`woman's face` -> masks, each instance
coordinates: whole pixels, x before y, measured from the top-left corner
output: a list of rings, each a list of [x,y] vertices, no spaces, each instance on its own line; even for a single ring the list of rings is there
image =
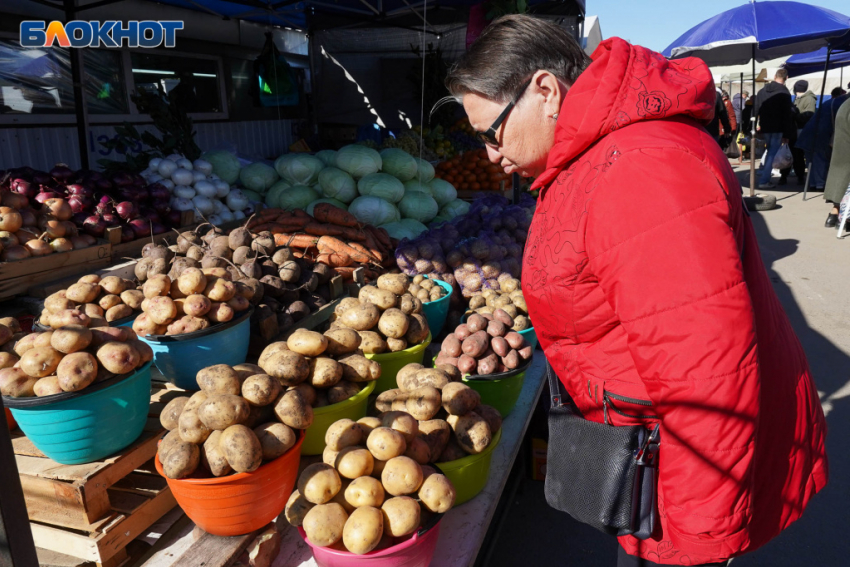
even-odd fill
[[[548,154],[553,145],[556,120],[553,115],[558,113],[566,90],[553,75],[545,71],[537,71],[531,83],[497,130],[496,137],[499,147],[485,145],[490,161],[501,166],[506,173],[518,173],[524,177],[538,177],[545,169]],[[488,130],[506,107],[508,103],[495,102],[475,93],[467,93],[463,98],[463,105],[474,130],[483,132]]]

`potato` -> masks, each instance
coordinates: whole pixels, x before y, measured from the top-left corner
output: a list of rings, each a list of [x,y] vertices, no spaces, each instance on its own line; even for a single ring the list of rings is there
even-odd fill
[[[380,412],[385,412],[392,411],[393,404],[398,398],[402,403],[406,402],[407,396],[401,389],[391,389],[385,391],[378,395],[375,401],[375,408]]]
[[[54,374],[58,366],[62,359],[62,354],[58,351],[50,346],[42,346],[29,349],[24,353],[19,362],[20,368],[28,375],[35,378],[40,378]]]
[[[198,407],[197,412],[199,417],[206,427],[212,430],[224,430],[234,425],[241,424],[247,420],[250,410],[248,402],[243,398],[237,395],[227,394],[210,394],[206,400]]]
[[[33,333],[23,337],[15,343],[13,350],[18,357],[21,357],[26,351],[31,349],[35,347],[35,341],[39,335],[38,333]]]
[[[167,327],[166,334],[171,335],[175,335],[193,333],[207,328],[211,325],[208,319],[201,317],[185,316],[174,321]]]
[[[176,429],[179,424],[179,417],[190,398],[187,396],[181,396],[175,398],[168,402],[161,412],[160,417],[160,422],[163,427],[170,431]]]
[[[339,455],[339,451],[335,451],[326,446],[322,454],[322,461],[325,463],[335,467],[336,463],[337,456]]]
[[[376,332],[370,331],[360,331],[359,334],[361,341],[359,346],[364,353],[369,354],[378,354],[386,352],[389,348],[386,342],[381,335]]]
[[[285,386],[293,386],[305,381],[310,377],[311,366],[308,360],[303,356],[295,352],[288,350],[279,350],[264,362],[260,364],[267,374],[279,380]]]
[[[230,272],[226,268],[222,267],[209,267],[201,269],[207,279],[209,284],[210,279],[219,278],[223,279],[226,281],[230,281],[232,278]]]
[[[514,324],[512,327],[512,331],[520,331],[528,329],[532,327],[532,325],[530,321],[526,315],[518,315],[514,320]]]
[[[12,397],[31,397],[35,395],[34,388],[38,378],[29,375],[21,368],[15,368],[13,367],[0,370],[0,394]]]
[[[33,386],[33,392],[35,396],[40,397],[59,394],[63,393],[64,391],[59,383],[58,377],[54,375],[55,376],[49,376],[38,379]]]
[[[387,461],[375,458],[374,461],[373,471],[370,476],[375,479],[380,480],[382,472],[385,467]]]
[[[0,352],[0,369],[12,367],[21,359],[14,354],[7,352]]]
[[[311,543],[318,546],[326,547],[334,545],[342,539],[344,529],[348,516],[341,504],[335,503],[316,505],[307,512],[303,519],[302,527]]]
[[[461,416],[451,415],[447,418],[447,421],[454,431],[459,445],[467,452],[471,454],[477,454],[483,451],[490,443],[492,436],[488,423],[480,416],[474,413],[469,413]]]
[[[168,452],[162,465],[166,477],[172,479],[178,479],[187,477],[193,474],[196,470],[200,462],[200,450],[197,444],[186,442],[178,442],[173,445]]]
[[[91,322],[91,320],[89,316],[77,309],[68,309],[52,316],[50,322],[52,328],[59,328],[63,326],[81,326],[88,327]]]
[[[114,276],[106,276],[98,281],[101,288],[108,294],[117,295],[128,289],[130,282],[120,277]]]
[[[411,534],[419,527],[421,510],[418,503],[413,498],[406,496],[398,496],[387,500],[382,504],[381,508],[384,519],[384,533],[389,536],[396,537],[402,537]]]
[[[462,354],[458,359],[458,368],[463,375],[467,375],[476,372],[477,368],[477,361],[468,354]]]
[[[401,339],[387,338],[387,344],[389,352],[399,352],[404,350],[408,348],[408,344],[405,339]]]
[[[457,460],[466,457],[467,453],[458,443],[455,436],[450,436],[449,440],[436,462],[448,462]]]
[[[144,299],[144,295],[142,291],[133,289],[129,289],[122,292],[119,296],[122,302],[135,310],[141,309],[141,304]]]
[[[191,267],[184,270],[176,280],[179,291],[187,297],[196,294],[202,294],[206,288],[207,284],[207,279],[203,272],[197,268]]]
[[[104,308],[97,304],[91,303],[82,305],[82,311],[91,319],[99,318],[103,318],[104,314]],[[120,300],[117,296],[112,296],[118,300],[118,305],[123,305]],[[92,326],[96,326],[91,323],[90,324]]]
[[[426,341],[430,335],[430,330],[426,318],[418,312],[408,316],[409,323],[409,327],[407,332],[404,337],[410,346],[420,344]]]
[[[190,443],[203,444],[213,431],[203,423],[198,414],[197,408],[188,409],[189,401],[178,419],[178,429],[181,440]]]
[[[403,374],[400,371],[397,375],[397,382],[399,387],[404,391],[409,392],[424,386],[431,386],[439,390],[449,383],[449,379],[445,372],[437,369],[427,369],[423,368],[418,370],[413,373],[407,372]]]
[[[380,318],[380,314],[378,309],[373,303],[359,303],[359,304],[343,312],[339,317],[339,321],[347,327],[359,331],[365,331],[374,328],[377,324]]]
[[[451,382],[462,380],[462,374],[456,365],[458,359],[446,359],[445,363],[436,362],[435,369],[443,371],[448,377]]]
[[[167,332],[167,327],[163,325],[156,325],[147,313],[141,313],[134,321],[132,325],[132,329],[139,337],[162,335]]]
[[[274,355],[280,352],[289,350],[286,342],[274,342],[265,347],[261,353],[258,360],[258,366],[264,368],[269,359]]]
[[[379,544],[383,536],[383,514],[380,509],[372,506],[364,506],[353,511],[346,522],[343,531],[343,541],[347,550],[352,553],[362,555],[374,550]]]
[[[483,404],[479,404],[473,411],[484,419],[488,424],[492,437],[501,429],[502,423],[502,417],[499,411],[495,408],[491,406]]]
[[[184,314],[191,317],[202,317],[209,313],[213,303],[205,296],[198,294],[193,294],[186,297],[182,302]]]
[[[122,305],[123,303],[121,299],[118,295],[104,295],[99,299],[97,304],[86,304],[85,313],[90,316],[93,314],[89,312],[88,307],[90,305],[97,307],[100,311],[100,313],[95,313],[99,315],[103,315],[104,310],[107,310],[117,305]]]
[[[381,289],[371,285],[361,287],[358,297],[361,304],[374,304],[379,310],[384,311],[397,306],[398,298],[395,294],[389,291]]]
[[[408,444],[418,433],[418,421],[405,411],[396,410],[384,413],[380,417],[383,426],[391,428],[401,433]]]
[[[451,357],[459,357],[462,353],[461,346],[461,342],[455,334],[449,334],[444,340],[441,346],[441,352]]]
[[[407,398],[405,402],[405,408],[407,412],[417,420],[430,420],[436,415],[441,406],[441,395],[440,390],[432,386],[422,386],[407,393]]]
[[[428,445],[429,451],[429,456],[431,461],[436,461],[445,448],[451,436],[451,429],[447,422],[441,419],[433,419],[419,422],[419,433],[417,437],[422,439]]]
[[[363,441],[363,431],[357,423],[350,419],[344,418],[333,423],[327,430],[325,436],[325,442],[327,447],[334,451],[340,451],[346,447],[358,445]]]
[[[369,506],[380,507],[384,500],[385,496],[384,488],[379,480],[370,476],[363,476],[352,480],[344,492],[345,500],[352,506],[356,507]]]
[[[378,289],[387,291],[399,296],[404,295],[407,291],[410,285],[410,279],[404,274],[384,274],[378,277],[377,284]]]
[[[100,286],[95,283],[76,283],[68,287],[65,291],[65,297],[74,302],[82,304],[94,302],[101,289]]]
[[[115,321],[129,317],[133,314],[133,309],[124,303],[109,308],[106,312],[104,318],[108,322]],[[161,298],[167,300],[173,304],[172,300],[169,298]],[[159,297],[154,299],[160,299]]]
[[[284,514],[285,518],[290,525],[297,527],[302,526],[305,515],[316,505],[305,499],[296,488],[291,494],[284,509]]]
[[[397,374],[397,382],[402,381],[408,382],[412,376],[418,371],[424,368],[423,364],[415,363],[409,363],[400,369]]]
[[[297,482],[297,489],[308,501],[314,504],[323,504],[330,501],[341,489],[342,483],[338,473],[334,467],[323,463],[315,463],[306,467],[300,475]]]
[[[194,392],[189,398],[189,401],[186,402],[181,413],[188,411],[193,411],[197,409],[210,396],[202,390]]]
[[[279,380],[268,375],[264,374],[256,374],[249,377],[242,383],[241,390],[242,397],[250,404],[257,406],[265,406],[273,403],[278,397],[282,390],[282,386]]]
[[[404,456],[409,458],[421,465],[424,465],[430,462],[430,449],[427,443],[421,437],[416,436],[408,444]]]
[[[164,436],[159,442],[157,450],[157,455],[161,463],[164,463],[168,452],[172,448],[178,443],[182,442],[178,431],[174,430]]]
[[[508,343],[503,337],[499,336],[500,337],[494,337],[491,341],[491,347],[498,357],[503,357],[507,356],[511,349]]]
[[[336,385],[343,377],[343,365],[333,359],[322,357],[310,361],[310,384],[316,388],[329,388]]]
[[[294,431],[283,423],[272,422],[258,426],[253,429],[260,443],[262,451],[262,458],[266,461],[271,461],[281,456],[294,446],[297,440],[297,436]]]
[[[33,344],[33,347],[37,348],[48,347],[52,347],[52,337],[55,331],[49,331],[45,332],[36,334]]]
[[[311,406],[306,401],[301,393],[296,390],[289,390],[281,394],[281,395],[276,401],[274,407],[274,411],[280,421],[285,424],[295,429],[306,429],[312,424],[313,418],[313,411]]]
[[[222,431],[213,431],[203,444],[200,453],[201,465],[206,469],[215,477],[219,477],[227,475],[233,472],[232,468],[228,462],[220,444]]]
[[[239,395],[241,392],[241,381],[237,372],[231,367],[225,364],[218,364],[201,369],[196,375],[196,380],[200,388],[208,394],[224,394]]]
[[[498,356],[490,350],[490,354],[485,353],[484,357],[478,360],[477,367],[477,375],[487,375],[495,373],[498,371],[500,361]]]
[[[235,314],[233,310],[228,303],[222,302],[211,302],[210,309],[206,316],[212,323],[224,323],[232,320]]]
[[[450,415],[465,415],[471,411],[480,404],[480,394],[462,382],[452,382],[443,387],[442,392],[442,406]]]
[[[158,325],[168,325],[177,315],[177,310],[172,299],[166,296],[156,296],[148,299],[145,307],[145,311],[154,323]],[[185,302],[184,309],[185,311]]]
[[[138,339],[137,337],[133,336],[130,340],[126,341],[140,354],[140,366],[153,360],[154,355],[153,350],[150,345]]]
[[[467,337],[462,344],[462,352],[467,355],[473,358],[477,358],[483,355],[490,345],[490,336],[483,330],[479,330]]]
[[[88,347],[92,341],[92,333],[88,328],[82,327],[72,326],[70,327],[61,327],[57,330],[53,332],[50,338],[50,345],[56,350],[62,353],[68,354],[80,351]]]
[[[232,367],[237,373],[239,378],[243,383],[248,377],[259,374],[263,374],[264,370],[258,365],[246,363],[242,363]]]
[[[253,431],[245,425],[235,424],[224,429],[220,437],[219,446],[233,470],[237,472],[253,472],[261,466],[263,458],[263,452],[259,440]]]
[[[235,295],[236,289],[232,282],[228,281],[222,277],[213,277],[207,276],[207,284],[203,294],[209,298],[212,302],[227,302]]]
[[[520,365],[521,359],[519,353],[515,350],[511,349],[505,356],[501,357],[501,362],[507,369],[511,370],[515,369]]]
[[[64,392],[74,392],[82,390],[94,382],[98,374],[98,363],[94,356],[86,352],[76,352],[65,356],[59,364],[56,370],[56,374],[59,385]]]
[[[409,321],[407,316],[401,310],[394,308],[389,308],[381,316],[378,323],[378,328],[383,335],[392,339],[400,339],[404,337],[408,330],[409,326]]]
[[[398,456],[387,461],[381,476],[382,483],[386,492],[394,496],[398,496],[415,493],[423,483],[423,474],[420,465],[415,461],[409,457],[403,456]]]
[[[404,436],[399,432],[389,427],[383,426],[372,430],[367,439],[366,445],[374,458],[382,461],[386,461],[404,454],[406,450],[406,442]]]
[[[423,482],[418,492],[418,496],[421,502],[422,506],[432,513],[445,513],[453,507],[455,500],[456,492],[452,484],[447,477],[442,474],[431,474]]]
[[[349,354],[354,352],[360,347],[363,340],[358,332],[352,329],[341,328],[330,330],[323,333],[326,340],[327,350],[327,354],[331,356],[336,356]]]
[[[341,476],[350,479],[355,479],[364,476],[368,476],[372,473],[374,465],[374,458],[368,449],[360,446],[349,446],[340,450],[335,460],[335,466]]]
[[[353,354],[340,359],[339,363],[342,367],[342,375],[344,379],[354,382],[364,382],[373,381],[379,379],[381,375],[381,366],[378,362],[368,359],[361,355]]]
[[[361,390],[359,385],[353,382],[346,380],[342,380],[337,384],[326,390],[327,399],[329,405],[339,403],[352,397],[358,394]]]
[[[305,382],[295,386],[288,387],[287,390],[296,390],[300,392],[304,398],[307,403],[314,407],[317,399],[317,390],[309,384]]]
[[[473,314],[467,319],[466,324],[467,327],[471,333],[474,333],[485,330],[487,326],[487,320],[479,314]]]
[[[162,274],[158,274],[147,279],[142,287],[142,291],[145,297],[149,299],[155,297],[168,295],[171,285],[171,279],[166,275]]]
[[[237,294],[229,300],[228,300],[227,304],[235,314],[240,313],[248,309],[251,305],[250,301],[241,295]],[[235,285],[241,282],[234,282],[234,286]]]

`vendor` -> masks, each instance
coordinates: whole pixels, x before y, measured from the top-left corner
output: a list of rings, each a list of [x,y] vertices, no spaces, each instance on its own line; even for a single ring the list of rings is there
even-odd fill
[[[451,69],[446,86],[463,105],[492,162],[535,181],[541,192],[525,250],[522,286],[536,332],[547,357],[577,407],[587,419],[616,426],[660,423],[659,487],[660,522],[651,538],[620,537],[619,565],[725,565],[729,558],[758,549],[799,518],[810,499],[826,485],[825,421],[805,355],[766,274],[750,219],[742,205],[741,188],[724,154],[704,128],[714,113],[715,89],[709,68],[696,58],[669,61],[657,53],[614,37],[601,43],[590,62],[570,34],[554,24],[521,14],[496,19]],[[595,486],[573,486],[576,491],[595,490]]]

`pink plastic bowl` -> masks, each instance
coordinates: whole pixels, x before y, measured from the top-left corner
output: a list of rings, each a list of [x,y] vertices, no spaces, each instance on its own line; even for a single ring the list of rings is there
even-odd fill
[[[428,567],[435,552],[439,536],[440,521],[430,529],[421,535],[415,532],[412,537],[397,545],[381,550],[372,552],[362,555],[357,555],[352,553],[314,545],[310,542],[302,528],[298,528],[300,535],[311,548],[318,567]]]

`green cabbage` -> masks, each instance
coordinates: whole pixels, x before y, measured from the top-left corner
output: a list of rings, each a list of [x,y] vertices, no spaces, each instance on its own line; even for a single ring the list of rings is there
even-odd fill
[[[444,180],[434,178],[428,184],[432,195],[439,206],[441,207],[454,200],[457,198],[457,192],[453,185]]]
[[[243,186],[248,189],[263,194],[279,179],[278,173],[270,166],[260,162],[255,162],[241,169],[239,176],[240,181]]]
[[[319,159],[327,166],[334,166],[337,152],[334,150],[322,150],[317,152],[315,156]]]
[[[470,203],[459,199],[454,199],[440,208],[438,216],[450,220],[458,216],[466,214],[469,211]]]
[[[349,203],[358,196],[357,185],[353,178],[347,173],[334,167],[328,167],[319,172],[318,178],[318,182],[324,196],[344,202]]]
[[[415,178],[422,183],[427,183],[434,179],[435,175],[435,170],[433,166],[428,162],[420,158],[416,158],[417,163],[418,165],[417,174]]]
[[[343,147],[337,153],[335,160],[335,166],[351,175],[357,180],[371,173],[378,172],[382,166],[382,160],[380,155],[376,150],[360,145],[355,144]]]
[[[316,205],[322,203],[328,203],[333,205],[341,209],[346,210],[348,209],[348,205],[336,199],[330,198],[323,198],[312,202],[307,206],[306,211],[308,214],[312,215]]]
[[[361,195],[369,195],[381,198],[392,203],[398,203],[404,195],[405,189],[401,181],[395,177],[386,173],[374,173],[365,176],[357,182],[357,189]]]
[[[276,208],[280,206],[279,203],[280,196],[292,186],[287,181],[280,180],[273,184],[266,193],[264,202],[267,206]],[[261,196],[259,200],[264,200]]]
[[[261,203],[264,202],[263,196],[258,193],[257,192],[245,189],[241,189],[243,194],[251,202],[257,202]]]
[[[360,196],[353,201],[349,206],[348,211],[354,215],[361,222],[377,226],[400,220],[400,215],[398,209],[392,204],[382,199],[372,196]]]
[[[417,172],[417,163],[415,159],[405,151],[399,148],[388,148],[381,151],[380,155],[382,159],[382,171],[387,174],[391,175],[403,182],[408,181],[414,178]]]
[[[433,196],[431,189],[427,184],[420,183],[416,180],[412,180],[404,183],[405,194],[412,192],[420,192],[428,194]]]
[[[315,184],[319,173],[325,166],[324,162],[320,159],[309,154],[297,153],[291,153],[280,156],[274,163],[275,169],[281,178],[294,185],[305,185],[310,186]]]
[[[311,203],[320,197],[319,193],[312,188],[302,185],[295,185],[283,191],[278,198],[278,207],[286,210],[305,209]]]
[[[400,221],[384,224],[380,227],[386,229],[390,237],[400,240],[406,238],[412,240],[428,229],[425,225],[412,219],[403,219]]]
[[[224,150],[214,150],[202,154],[201,159],[207,161],[212,165],[214,174],[218,175],[221,179],[229,184],[235,183],[240,176],[240,163],[236,156],[231,153]]]
[[[428,193],[416,191],[412,191],[406,193],[399,203],[398,207],[403,217],[417,220],[423,223],[428,222],[438,215],[439,208],[433,197]]]

